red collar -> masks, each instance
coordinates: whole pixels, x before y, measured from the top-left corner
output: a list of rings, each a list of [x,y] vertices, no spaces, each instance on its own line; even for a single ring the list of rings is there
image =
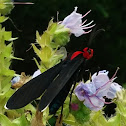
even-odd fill
[[[84,51],[78,51],[74,52],[72,56],[71,55],[71,60],[78,56],[79,54],[83,54],[83,57],[87,59],[88,59],[92,58],[93,54],[93,49],[91,49],[87,47],[82,50]]]

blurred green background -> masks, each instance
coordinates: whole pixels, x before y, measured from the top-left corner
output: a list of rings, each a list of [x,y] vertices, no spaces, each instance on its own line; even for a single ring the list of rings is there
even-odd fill
[[[57,10],[59,13],[58,18],[60,22],[62,20],[73,11],[75,6],[79,7],[78,8],[78,12],[84,14],[91,9],[92,10],[90,14],[84,19],[88,19],[88,21],[94,20],[97,25],[97,29],[103,29],[106,31],[100,33],[93,39],[90,47],[94,49],[94,56],[89,65],[93,69],[90,71],[95,72],[98,68],[103,69],[110,71],[110,77],[113,75],[117,67],[121,67],[117,75],[118,76],[117,81],[118,83],[122,84],[126,83],[126,39],[125,35],[126,23],[126,0],[120,0],[117,1],[113,0],[32,0],[31,2],[36,3],[32,5],[16,5],[9,16],[12,21],[9,20],[4,23],[4,26],[6,26],[6,30],[13,30],[13,37],[18,37],[18,40],[14,41],[14,46],[15,56],[25,59],[23,60],[25,61],[13,60],[11,68],[15,70],[19,74],[22,72],[26,72],[26,74],[33,74],[37,67],[32,57],[36,57],[35,53],[34,53],[32,48],[28,50],[31,46],[31,43],[35,43],[36,36],[35,35],[37,30],[42,34],[44,30],[46,30],[48,23],[53,16],[55,21],[57,21]],[[68,52],[72,52],[81,49],[86,46],[90,38],[90,34],[86,35],[83,35],[77,39],[73,34],[71,37],[71,41],[66,47]]]

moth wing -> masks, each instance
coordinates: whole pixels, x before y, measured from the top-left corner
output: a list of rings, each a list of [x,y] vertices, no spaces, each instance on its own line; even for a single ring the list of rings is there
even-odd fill
[[[47,89],[41,99],[39,105],[39,110],[42,111],[49,105],[61,90],[69,80],[76,71],[81,64],[83,63],[84,59],[83,57],[78,57],[80,56],[77,57],[72,60],[63,68],[62,69],[59,73],[57,77],[57,78],[54,79],[54,80]]]
[[[9,99],[6,105],[6,108],[11,109],[17,109],[21,108],[25,106],[29,103],[42,95],[43,93],[48,87],[60,71],[62,67],[62,62],[53,67],[36,77],[31,80],[25,84],[14,93]]]

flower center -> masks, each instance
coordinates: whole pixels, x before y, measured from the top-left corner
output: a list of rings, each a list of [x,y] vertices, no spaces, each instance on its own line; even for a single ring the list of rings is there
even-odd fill
[[[85,95],[85,91],[83,89],[80,91],[82,95]]]

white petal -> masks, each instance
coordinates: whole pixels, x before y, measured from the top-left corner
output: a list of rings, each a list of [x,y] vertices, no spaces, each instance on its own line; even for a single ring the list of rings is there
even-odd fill
[[[116,93],[117,91],[121,91],[122,90],[122,86],[117,83],[113,82],[111,85],[110,90],[111,90]]]
[[[74,28],[70,29],[71,33],[72,33],[77,37],[82,36],[80,35],[84,34],[84,30],[80,27],[76,28]]]
[[[108,71],[104,70],[100,71],[99,70],[97,74],[97,72],[92,75],[92,80],[100,74],[103,74],[108,75]]]
[[[116,97],[116,94],[110,91],[108,91],[106,97],[110,99],[112,99]]]
[[[107,91],[107,96],[105,97],[112,99],[116,97],[116,92],[121,91],[122,90],[122,86],[117,83],[113,82],[110,87],[108,93]]]
[[[39,70],[35,71],[32,77],[33,78],[34,78],[41,74],[41,71],[38,69]]]
[[[19,82],[20,78],[20,76],[18,76],[14,77],[11,81],[12,85],[18,82]]]
[[[96,89],[94,83],[91,82],[91,83],[84,84],[84,89],[87,95],[91,96],[92,95],[96,93]]]
[[[109,81],[108,72],[104,73],[99,72],[97,76],[97,73],[95,73],[92,77],[92,82],[95,84],[96,88],[97,89],[101,87],[106,83]]]
[[[85,97],[84,105],[94,111],[97,111],[103,108],[104,104],[103,100],[104,102],[104,100],[105,99],[101,98],[103,101],[99,100],[98,98],[94,96],[95,97]]]
[[[77,96],[80,101],[84,101],[84,96],[85,94],[84,90],[83,86],[84,88],[84,83],[82,82],[80,82],[77,86],[74,91],[75,95]]]
[[[106,96],[107,96],[107,94],[111,85],[111,82],[107,82],[109,83],[105,83],[105,85],[97,90],[96,93],[97,91],[96,96],[103,96],[101,97]]]
[[[103,107],[104,106],[104,102],[102,101],[106,101],[101,97],[100,98],[98,97],[90,97],[91,102],[95,105],[93,106]],[[101,100],[100,101],[100,99],[101,99]]]
[[[84,96],[82,96],[78,94],[76,94],[77,98],[81,101],[84,101]]]
[[[67,27],[68,27],[72,25],[76,25],[74,24],[78,25],[75,23],[79,22],[77,23],[82,24],[82,19],[81,21],[82,17],[82,14],[76,13],[77,9],[75,6],[75,10],[62,21],[62,24],[66,26]]]

